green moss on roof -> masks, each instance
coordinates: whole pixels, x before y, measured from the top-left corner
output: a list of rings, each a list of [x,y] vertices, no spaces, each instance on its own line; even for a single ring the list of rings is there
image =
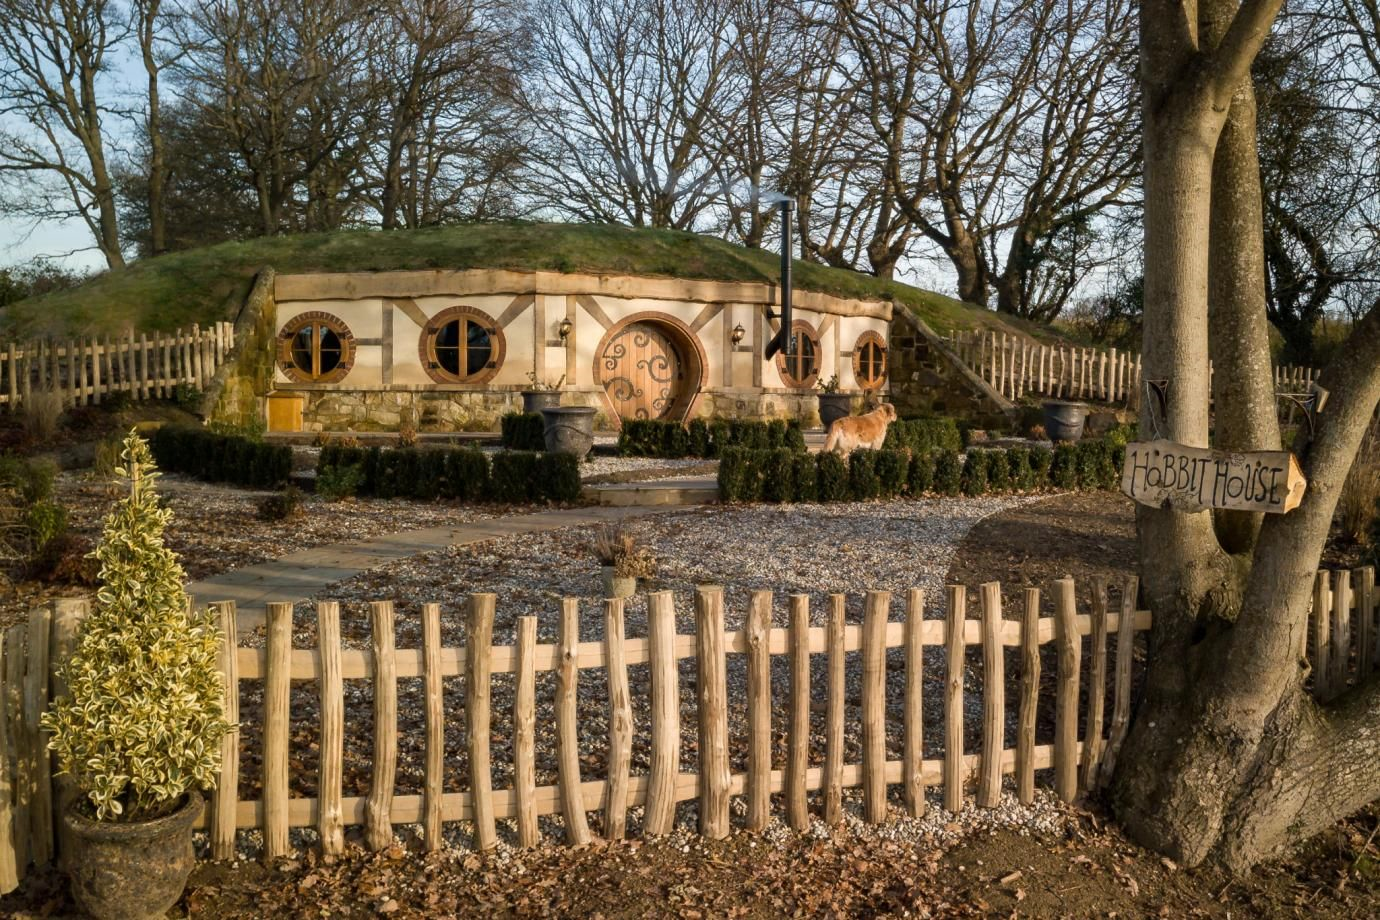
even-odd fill
[[[495,268],[568,272],[620,273],[722,281],[775,282],[780,261],[774,252],[748,249],[711,237],[680,231],[633,229],[619,226],[520,222],[514,221],[395,231],[357,230],[267,238],[228,243],[141,260],[124,269],[101,274],[77,288],[12,304],[2,317],[7,334],[14,337],[117,334],[126,330],[163,331],[235,317],[257,271],[266,264],[283,273]],[[1012,328],[1012,322],[996,314],[936,293],[858,273],[797,261],[794,268],[796,288],[858,299],[891,300],[912,310],[937,331],[975,327]]]

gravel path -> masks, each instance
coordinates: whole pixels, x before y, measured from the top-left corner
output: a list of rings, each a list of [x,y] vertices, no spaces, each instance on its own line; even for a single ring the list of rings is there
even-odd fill
[[[978,519],[1032,500],[1023,496],[975,499],[947,498],[879,503],[781,506],[711,506],[639,520],[628,526],[661,560],[660,571],[647,587],[675,591],[678,631],[693,632],[692,588],[711,581],[726,586],[726,628],[742,627],[750,590],[775,591],[775,623],[783,626],[788,593],[809,594],[813,624],[824,624],[827,594],[848,593],[848,620],[861,621],[862,593],[872,587],[894,592],[893,619],[902,615],[900,597],[912,586],[927,590],[927,617],[939,617],[942,583],[957,544]],[[490,591],[498,595],[494,642],[512,643],[517,616],[537,615],[539,642],[554,642],[560,597],[573,596],[582,600],[581,640],[602,639],[601,576],[588,547],[589,529],[571,529],[456,548],[385,565],[323,591],[319,598],[341,601],[343,643],[352,649],[369,647],[368,601],[391,597],[397,604],[397,646],[420,647],[419,608],[425,601],[442,603],[442,644],[455,647],[465,641],[464,599],[469,592]],[[367,680],[346,681],[345,795],[366,794],[371,760],[372,687]],[[605,672],[598,668],[581,670],[579,692],[581,758],[586,778],[603,777],[608,731]],[[301,683],[293,689],[293,796],[314,796],[319,714],[315,684]],[[399,683],[399,795],[421,791],[423,722],[421,680],[405,678]],[[445,680],[448,724],[445,789],[468,789],[463,722],[464,678]],[[497,789],[511,784],[510,716],[514,688],[511,674],[493,678],[493,779]],[[556,783],[553,673],[537,678],[537,781],[542,786]],[[261,687],[242,683],[242,799],[259,796],[258,731]],[[745,661],[731,654],[728,664],[731,769],[745,771]],[[633,773],[648,770],[648,670],[641,664],[629,669],[635,732]],[[942,649],[926,651],[927,758],[940,752]],[[682,772],[696,770],[694,662],[686,658],[679,669],[682,704]],[[845,744],[848,761],[860,760],[860,654],[847,656],[849,710]],[[892,651],[888,668],[889,758],[900,757],[901,650]],[[824,655],[814,656],[811,764],[823,762]],[[969,751],[977,749],[981,673],[969,674]],[[309,648],[316,642],[312,608],[303,604],[296,610],[294,645]],[[628,636],[647,635],[645,595],[629,601],[625,617]],[[785,761],[785,697],[778,689],[774,722],[775,758]],[[773,683],[784,690],[788,679],[784,655],[774,659]],[[694,822],[693,803],[681,806],[681,822]],[[263,642],[260,632],[242,644]]]

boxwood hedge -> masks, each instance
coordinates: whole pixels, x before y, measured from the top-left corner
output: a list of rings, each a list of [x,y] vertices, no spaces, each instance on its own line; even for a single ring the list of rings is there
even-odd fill
[[[151,446],[158,467],[164,471],[181,473],[212,482],[223,482],[252,488],[273,489],[285,484],[290,477],[292,466],[292,451],[289,446],[266,443],[243,436],[217,433],[201,428],[185,426],[164,425],[153,434]]]
[[[470,503],[493,502],[519,503],[540,502],[572,502],[582,494],[578,463],[571,454],[504,451],[490,455],[474,448],[432,446],[416,448],[354,447],[328,445],[322,449],[316,475],[334,476],[339,469],[354,468],[360,473],[357,494],[384,498],[399,497],[427,500],[444,499]]]
[[[721,456],[723,451],[732,447],[755,449],[785,449],[795,452],[804,452],[806,448],[799,420],[714,420],[694,419],[687,425],[677,421],[637,419],[624,421],[620,434],[618,448],[620,455],[664,458],[709,457]]]

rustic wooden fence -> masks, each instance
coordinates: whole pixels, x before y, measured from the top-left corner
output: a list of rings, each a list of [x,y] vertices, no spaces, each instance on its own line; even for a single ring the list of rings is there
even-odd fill
[[[649,595],[647,637],[626,637],[622,601],[603,603],[604,640],[579,642],[579,602],[563,601],[556,643],[538,644],[536,617],[518,617],[512,644],[492,644],[496,596],[476,593],[466,603],[466,646],[442,648],[439,605],[422,607],[422,649],[396,649],[393,603],[370,604],[371,649],[343,649],[338,604],[317,604],[317,648],[292,648],[293,605],[269,604],[265,648],[238,648],[234,604],[214,604],[227,640],[222,650],[229,718],[239,722],[241,687],[261,689],[262,796],[240,800],[241,737],[237,730],[224,738],[222,776],[201,822],[216,858],[234,857],[237,830],[260,828],[265,859],[288,853],[290,828],[315,828],[326,854],[342,850],[346,826],[360,826],[370,847],[390,846],[395,824],[420,824],[427,848],[441,846],[443,822],[470,821],[477,848],[495,846],[499,819],[516,819],[516,842],[525,847],[540,843],[538,816],[561,815],[567,843],[590,841],[592,811],[607,838],[625,837],[630,807],[643,806],[642,833],[655,836],[672,830],[677,802],[698,800],[699,832],[715,839],[729,833],[731,796],[745,796],[745,828],[762,831],[771,817],[773,793],[782,793],[783,817],[796,830],[809,826],[812,791],[823,821],[840,821],[844,788],[862,787],[865,820],[886,821],[889,785],[900,784],[903,813],[922,815],[927,787],[940,786],[946,810],[964,809],[970,784],[978,807],[997,805],[1004,775],[1013,775],[1018,800],[1033,800],[1036,771],[1053,767],[1053,788],[1067,801],[1109,777],[1130,718],[1134,637],[1151,627],[1150,612],[1135,610],[1136,579],[1122,585],[1120,610],[1109,610],[1105,582],[1095,579],[1087,612],[1079,614],[1071,578],[1054,583],[1052,617],[1041,617],[1041,591],[1025,588],[1012,618],[996,582],[980,587],[977,618],[968,617],[968,591],[948,586],[943,619],[924,619],[927,599],[919,589],[908,592],[900,620],[888,592],[868,592],[861,624],[846,624],[844,595],[830,596],[825,626],[811,626],[808,596],[790,596],[788,623],[773,625],[771,592],[753,592],[742,630],[725,631],[723,589],[705,586],[694,593],[696,631],[678,635],[670,592]],[[61,601],[0,635],[4,698],[0,710],[0,892],[12,890],[31,865],[44,865],[55,850],[55,814],[71,796],[63,777],[54,777],[38,721],[49,699],[63,692],[53,667],[70,653],[86,601]],[[1374,569],[1320,574],[1308,636],[1316,693],[1327,698],[1380,663]],[[314,682],[320,695],[316,799],[291,796],[291,689],[293,682]],[[373,727],[368,795],[344,796],[345,681],[371,682]],[[603,668],[607,682],[608,731],[604,778],[582,776],[576,696],[580,671]],[[399,741],[398,681],[421,677],[425,712],[422,794],[396,795]],[[469,790],[446,792],[443,678],[465,677],[464,723]],[[923,758],[923,648],[944,649],[942,757]],[[537,674],[555,673],[556,785],[536,785]],[[627,668],[646,664],[650,675],[649,771],[631,774],[634,727]],[[964,745],[966,652],[970,646],[982,649],[981,746],[972,753]],[[887,759],[887,655],[889,648],[902,650],[905,667],[901,711],[901,757]],[[811,658],[826,656],[823,765],[811,767]],[[1043,648],[1055,652],[1053,743],[1036,744]],[[512,788],[493,788],[493,720],[512,745]],[[747,699],[728,699],[727,656],[746,657]],[[846,707],[845,654],[861,654],[861,692],[856,710]],[[696,725],[698,772],[681,772],[681,718]],[[512,707],[496,714],[489,691],[495,674],[514,674]],[[785,762],[772,760],[773,697],[785,706]],[[681,660],[693,659],[696,674],[694,707],[682,707],[678,683]],[[845,723],[860,720],[861,761],[844,762]],[[730,742],[745,746],[746,773],[730,773]],[[745,729],[730,740],[729,706],[745,706]],[[789,663],[786,687],[772,685],[772,659],[780,655]],[[1018,680],[1008,692],[1005,650],[1019,650]],[[1015,727],[1007,715],[1008,694],[1015,697]]]
[[[995,332],[950,331],[948,346],[980,377],[1004,396],[1014,400],[1029,395],[1120,403],[1135,407],[1140,404],[1141,356],[1123,350],[1039,343],[1020,335]],[[1273,371],[1276,391],[1288,393],[1304,393],[1317,378],[1318,372],[1311,368],[1288,365],[1275,367]]]
[[[0,345],[0,401],[13,412],[29,402],[33,394],[54,391],[66,405],[99,404],[108,394],[125,393],[132,399],[167,398],[180,383],[202,388],[206,387],[233,347],[233,323],[218,322],[205,329],[199,326],[169,334],[129,334],[113,338],[74,338],[63,341],[47,340]]]

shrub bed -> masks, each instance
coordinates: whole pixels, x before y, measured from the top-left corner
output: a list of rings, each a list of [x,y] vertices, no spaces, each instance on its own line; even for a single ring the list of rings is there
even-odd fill
[[[318,491],[334,499],[355,495],[379,497],[401,497],[425,500],[445,499],[471,503],[494,502],[516,503],[577,501],[581,493],[578,461],[570,454],[505,451],[490,455],[473,448],[440,447],[408,448],[353,447],[330,445],[323,448],[317,466]]]
[[[618,449],[621,455],[659,458],[716,457],[730,447],[768,450],[783,449],[803,453],[806,449],[799,420],[714,420],[694,419],[687,425],[680,422],[661,420],[629,420],[624,422],[619,438]]]
[[[155,432],[151,444],[153,454],[159,469],[181,473],[204,480],[254,488],[269,489],[277,488],[288,481],[292,467],[292,452],[289,446],[270,444],[239,435],[217,433],[200,428],[164,425]]]
[[[963,446],[962,434],[957,421],[951,418],[897,420],[889,426],[883,449],[894,450],[909,450],[912,454],[934,450],[961,450]]]
[[[1050,488],[1095,490],[1119,488],[1123,448],[1099,439],[1061,446],[1056,452],[1043,448],[970,449],[966,455],[950,448],[916,452],[896,449],[858,450],[846,459],[834,453],[800,454],[787,449],[726,448],[722,453],[719,472],[720,498],[724,502],[859,501],[907,495],[937,494],[974,496],[1035,491]]]
[[[545,451],[544,431],[545,427],[544,416],[540,413],[525,413],[516,412],[505,414],[501,419],[501,443],[504,449],[518,451]]]

